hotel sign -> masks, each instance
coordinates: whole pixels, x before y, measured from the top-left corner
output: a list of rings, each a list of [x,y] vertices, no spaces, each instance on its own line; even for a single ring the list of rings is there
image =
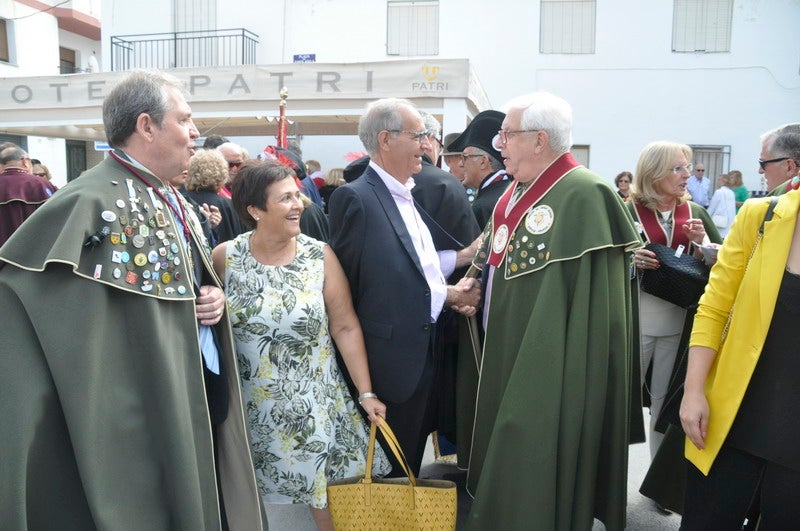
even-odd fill
[[[190,93],[189,102],[278,101],[280,88],[286,86],[292,99],[374,99],[388,97],[478,98],[479,109],[486,94],[468,94],[474,87],[474,77],[465,58],[436,61],[394,61],[347,64],[302,63],[190,69],[174,69],[169,72],[184,81]],[[0,79],[0,110],[37,109],[98,106],[125,72],[65,75],[57,76],[8,78]]]

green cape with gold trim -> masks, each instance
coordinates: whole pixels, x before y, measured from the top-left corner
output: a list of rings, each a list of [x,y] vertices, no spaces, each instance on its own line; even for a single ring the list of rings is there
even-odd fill
[[[467,529],[590,529],[595,516],[604,522],[610,531],[625,528],[631,354],[630,251],[641,244],[618,196],[607,183],[581,166],[569,172],[530,209],[510,238],[502,266],[493,270],[470,465],[467,487],[476,498],[468,520]]]

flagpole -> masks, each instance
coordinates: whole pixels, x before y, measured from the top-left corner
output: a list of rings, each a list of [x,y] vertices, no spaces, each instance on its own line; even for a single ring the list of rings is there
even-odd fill
[[[276,142],[278,147],[283,148],[287,148],[288,143],[287,122],[285,111],[286,103],[288,96],[288,91],[286,87],[282,87],[279,93],[280,98],[279,113],[278,132]]]

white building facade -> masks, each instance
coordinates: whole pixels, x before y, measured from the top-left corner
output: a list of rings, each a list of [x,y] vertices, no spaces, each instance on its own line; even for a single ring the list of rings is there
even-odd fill
[[[800,118],[800,5],[794,0],[500,0],[265,0],[258,2],[238,0],[103,0],[100,8],[102,33],[100,63],[104,72],[142,66],[203,69],[213,75],[215,69],[247,64],[275,66],[301,60],[315,60],[318,66],[405,60],[416,60],[430,70],[451,59],[466,59],[484,97],[414,101],[443,119],[444,133],[460,131],[477,111],[501,107],[509,98],[536,90],[547,90],[566,98],[574,108],[574,139],[576,156],[610,181],[621,170],[633,170],[640,149],[651,140],[671,139],[697,147],[695,161],[704,161],[709,176],[739,168],[750,190],[763,188],[758,173],[759,135],[765,130]],[[324,136],[299,116],[289,131],[301,140],[305,158],[321,160],[324,169],[345,164],[344,153],[364,149],[352,134],[352,116],[342,118],[351,123],[351,129]],[[243,127],[240,141],[252,152],[274,141],[271,137],[252,138],[252,129]],[[310,112],[311,104],[293,107],[292,94],[300,91],[291,76],[283,79],[290,95],[287,114]],[[35,75],[53,73],[21,66],[13,73],[0,61],[0,75]],[[278,110],[274,101],[260,103],[260,109],[236,109],[241,114]],[[0,2],[0,19],[7,16],[9,3],[24,11],[32,2]],[[156,42],[171,39],[174,43],[165,56],[154,53]],[[233,30],[242,40],[228,41],[223,30]],[[236,128],[210,130],[236,136]],[[74,43],[85,55],[91,43]],[[362,104],[363,95],[348,102],[348,107]],[[72,38],[57,29],[59,43]],[[138,48],[134,41],[150,41],[149,48]],[[22,19],[13,23],[21,32]]]
[[[73,0],[69,2],[26,0],[0,0],[0,78],[12,78],[36,76],[70,75],[99,69],[99,57],[101,53],[100,0]],[[39,159],[48,167],[55,183],[60,186],[67,182],[68,176],[74,178],[89,165],[95,164],[99,159],[93,149],[88,149],[84,141],[70,138],[20,134],[5,127],[4,113],[0,110],[0,138],[22,144],[32,158]],[[21,99],[28,98],[27,94],[21,91],[16,96]]]

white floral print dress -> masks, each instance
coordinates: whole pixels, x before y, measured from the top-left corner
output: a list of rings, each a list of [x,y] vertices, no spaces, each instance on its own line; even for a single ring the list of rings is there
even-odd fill
[[[326,481],[364,474],[368,439],[368,429],[348,391],[335,359],[323,297],[324,265],[323,242],[298,234],[295,260],[284,266],[267,266],[255,260],[250,251],[250,232],[239,236],[227,245],[225,289],[231,317],[247,414],[250,426],[255,469],[263,500],[268,503],[303,503],[319,509],[327,506]],[[376,444],[374,474],[384,475],[391,468],[385,455]]]

